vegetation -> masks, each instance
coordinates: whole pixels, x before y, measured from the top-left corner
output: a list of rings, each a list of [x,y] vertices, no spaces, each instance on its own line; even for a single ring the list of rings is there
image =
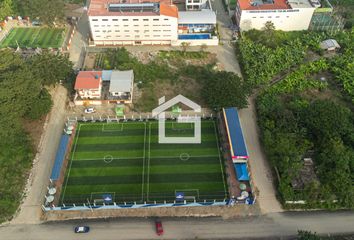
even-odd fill
[[[249,93],[249,84],[244,82],[236,75],[232,73],[223,71],[216,71],[213,69],[214,65],[196,66],[185,62],[195,59],[201,60],[205,59],[210,53],[205,52],[163,51],[159,53],[157,57],[148,63],[144,64],[131,56],[125,48],[117,48],[119,49],[99,54],[95,61],[95,69],[116,69],[123,70],[134,69],[135,81],[143,91],[143,100],[134,104],[135,110],[146,111],[150,111],[156,106],[158,97],[161,92],[161,87],[167,83],[176,86],[170,91],[175,95],[182,94],[201,104],[201,101],[210,107],[215,108],[219,108],[223,106],[236,106],[240,108],[247,106],[247,97]],[[197,89],[191,88],[191,84],[195,84]],[[178,85],[183,85],[183,87],[176,87]]]
[[[33,149],[27,135],[22,127],[21,122],[24,118],[37,119],[45,114],[51,109],[52,102],[46,88],[47,82],[42,77],[42,70],[46,68],[47,73],[51,75],[51,69],[46,67],[51,66],[51,62],[62,61],[67,63],[62,65],[58,64],[58,71],[68,72],[71,67],[68,60],[60,57],[52,55],[44,64],[39,64],[35,59],[40,57],[30,58],[26,60],[22,59],[19,55],[9,50],[0,50],[0,100],[1,104],[0,113],[0,124],[1,128],[0,135],[0,200],[0,222],[10,218],[17,208],[20,202],[27,175],[33,159]],[[62,76],[64,81],[66,76]]]
[[[114,202],[119,203],[141,203],[145,201],[150,203],[154,201],[161,202],[166,200],[172,203],[175,199],[175,190],[198,189],[198,192],[192,191],[189,196],[195,196],[197,201],[218,199],[222,200],[227,196],[218,151],[215,124],[212,120],[202,121],[202,144],[158,144],[158,122],[135,122],[103,124],[79,124],[79,131],[76,136],[76,145],[72,148],[70,168],[67,173],[61,201],[67,205],[87,203],[88,198],[92,203],[95,198],[94,192],[113,192]],[[166,121],[166,136],[194,136],[194,129],[191,124]],[[99,195],[96,199],[103,197]]]
[[[24,48],[29,47],[34,48],[38,47],[43,48],[60,48],[62,44],[64,39],[65,29],[63,28],[39,28],[13,28],[7,37],[0,42],[0,48],[10,47],[13,48],[18,48],[16,47]]]
[[[354,188],[352,184],[354,168],[354,115],[352,102],[346,102],[346,94],[352,95],[353,77],[352,65],[353,43],[349,40],[354,32],[346,32],[336,36],[343,48],[341,55],[330,59],[321,58],[316,61],[302,64],[276,84],[264,90],[257,98],[257,108],[262,140],[265,147],[267,156],[278,173],[279,177],[278,188],[283,201],[306,200],[305,208],[354,208]],[[300,189],[294,187],[293,180],[301,178],[304,165],[303,158],[310,155],[314,160],[314,168],[315,178],[304,182],[304,186]],[[326,82],[318,80],[317,74],[331,76]],[[339,90],[345,92],[344,97],[334,92]]]
[[[33,20],[37,20],[44,24],[49,25],[60,22],[64,20],[64,0],[50,0],[52,1],[44,0],[0,0],[0,21],[3,20],[7,16],[29,16]]]

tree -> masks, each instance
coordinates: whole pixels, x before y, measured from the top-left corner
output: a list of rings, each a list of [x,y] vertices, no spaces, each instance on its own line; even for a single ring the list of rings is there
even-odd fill
[[[50,95],[46,89],[44,88],[39,95],[29,107],[28,111],[26,113],[26,117],[30,118],[31,119],[38,119],[49,112],[52,106],[52,100]]]
[[[223,71],[219,72],[208,71],[204,74],[202,81],[205,81],[202,92],[203,96],[210,107],[219,109],[223,107],[234,107],[243,108],[248,105],[247,98],[250,92],[250,87],[237,75],[235,73]]]
[[[62,55],[54,55],[50,53],[42,53],[44,54],[34,56],[30,59],[29,64],[31,65],[32,71],[39,79],[42,79],[42,85],[52,85],[61,81],[64,81],[68,75],[72,72],[72,64],[68,58]]]
[[[182,42],[181,45],[183,52],[185,53],[190,45],[190,42]]]
[[[5,17],[10,16],[13,14],[12,5],[12,0],[0,0],[0,20],[6,19],[5,18]]]
[[[38,19],[41,23],[46,24],[50,26],[55,22],[60,22],[64,21],[65,14],[64,13],[64,1],[62,0],[24,0],[19,2],[19,8],[23,9],[22,10],[23,14],[27,15],[31,17],[31,19]]]
[[[300,240],[321,240],[321,237],[316,234],[316,233],[317,232],[313,233],[310,231],[304,231],[300,230],[298,231],[298,235],[297,239]]]

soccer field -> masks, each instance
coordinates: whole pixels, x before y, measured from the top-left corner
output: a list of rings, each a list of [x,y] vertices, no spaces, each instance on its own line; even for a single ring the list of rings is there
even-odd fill
[[[17,44],[22,48],[29,47],[34,48],[38,47],[43,48],[60,48],[64,39],[65,35],[65,28],[45,28],[33,27],[31,28],[13,28],[10,32],[0,43],[0,48],[8,47],[17,48]]]
[[[71,154],[71,158],[61,194],[61,203],[68,204],[79,204],[101,200],[103,195],[110,194],[116,203],[128,202],[133,203],[173,201],[177,192],[183,192],[186,199],[191,201],[218,200],[222,200],[227,197],[227,188],[225,182],[222,159],[219,153],[218,141],[215,123],[211,120],[202,121],[202,144],[158,144],[158,122],[150,122],[88,123],[79,123]],[[191,136],[194,130],[192,124],[186,123],[166,122],[166,136]]]

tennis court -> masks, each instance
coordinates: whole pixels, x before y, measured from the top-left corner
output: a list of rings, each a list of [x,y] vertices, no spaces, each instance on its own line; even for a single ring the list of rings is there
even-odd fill
[[[79,123],[71,154],[71,158],[62,190],[60,203],[68,204],[100,203],[102,196],[111,196],[113,202],[119,203],[168,202],[175,201],[177,192],[183,192],[187,201],[222,200],[227,197],[227,188],[225,182],[222,159],[219,152],[217,131],[213,120],[204,120],[202,124],[202,144],[158,144],[158,121],[136,121],[113,123]],[[194,131],[193,124],[166,121],[166,136],[191,136]]]
[[[30,27],[28,28],[13,28],[9,33],[0,43],[0,48],[10,47],[13,48],[17,48],[18,46],[21,48],[28,48],[26,47],[35,48],[37,47],[42,48],[60,48],[62,44],[65,37],[65,28],[51,28],[43,27],[45,28],[37,27]]]

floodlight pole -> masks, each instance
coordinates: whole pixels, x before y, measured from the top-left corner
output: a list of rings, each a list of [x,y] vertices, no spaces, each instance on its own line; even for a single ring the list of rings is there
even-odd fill
[[[93,211],[93,209],[88,198],[87,197],[87,201],[89,205],[89,207],[92,213]]]

